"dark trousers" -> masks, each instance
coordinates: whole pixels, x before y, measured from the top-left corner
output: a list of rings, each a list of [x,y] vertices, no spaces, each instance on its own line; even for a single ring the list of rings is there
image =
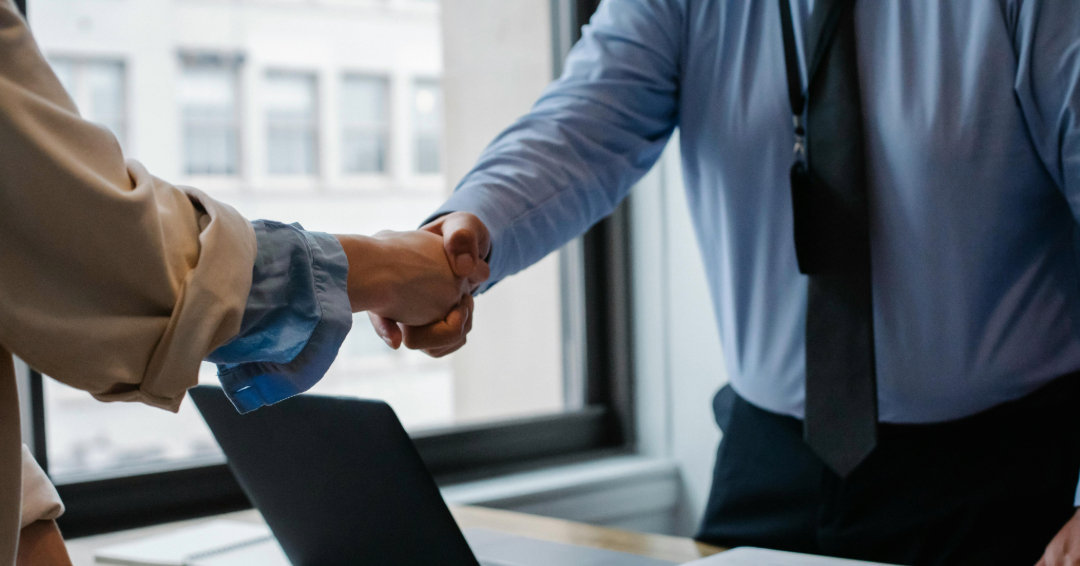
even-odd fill
[[[756,408],[726,387],[713,399],[717,422],[724,434],[719,447],[712,489],[698,539],[722,546],[754,546],[891,563],[919,565],[1035,565],[1050,540],[1074,513],[1073,505],[1080,468],[1080,374],[1060,378],[1025,397],[960,420],[926,425],[880,425],[878,447],[844,480],[825,467],[803,442],[802,421]]]

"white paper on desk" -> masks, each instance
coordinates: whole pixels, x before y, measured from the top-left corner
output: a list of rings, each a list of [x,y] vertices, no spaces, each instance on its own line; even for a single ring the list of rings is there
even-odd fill
[[[890,566],[885,564],[779,551],[750,547],[740,547],[709,557],[687,563],[683,566]]]
[[[226,520],[216,520],[205,524],[183,529],[163,535],[153,536],[132,542],[119,544],[99,549],[95,554],[95,562],[133,566],[183,566],[194,558],[272,539],[272,535],[268,527],[264,525]]]
[[[292,566],[277,541],[273,539],[210,556],[189,562],[184,566]]]

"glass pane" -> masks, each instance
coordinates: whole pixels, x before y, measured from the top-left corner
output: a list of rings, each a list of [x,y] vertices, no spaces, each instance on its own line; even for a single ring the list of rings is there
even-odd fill
[[[441,169],[440,156],[442,113],[442,101],[441,88],[437,82],[429,80],[420,80],[416,83],[413,95],[413,110],[415,134],[416,170],[420,173],[438,173]]]
[[[249,217],[300,223],[310,230],[359,234],[414,229],[438,208],[490,139],[530,107],[551,77],[550,0],[516,0],[497,5],[518,21],[537,21],[537,29],[506,35],[488,19],[445,15],[470,3],[382,2],[377,10],[366,2],[250,0],[242,3],[159,0],[148,3],[107,0],[34,0],[30,15],[35,35],[80,108],[126,130],[132,158],[140,160],[159,178],[204,189]],[[359,314],[335,364],[312,392],[389,400],[410,431],[569,410],[564,391],[561,279],[558,258],[550,257],[478,298],[469,346],[443,359],[386,347],[371,329],[365,314]],[[185,402],[179,416],[135,404],[100,403],[88,395],[46,380],[48,455],[60,482],[78,480],[83,473],[142,473],[149,466],[182,466],[220,456],[193,406]],[[217,383],[214,368],[204,365],[200,381]],[[369,174],[381,175],[386,182],[366,184]],[[138,21],[140,26],[115,26],[115,21]],[[457,81],[442,83],[451,66]],[[441,20],[458,22],[443,30]]]
[[[50,474],[55,478],[115,475],[115,471],[140,472],[155,471],[153,467],[179,461],[212,463],[222,461],[221,452],[193,404],[183,403],[177,415],[136,403],[111,403],[89,402],[87,393],[69,387],[46,377],[43,381],[45,395],[46,437]],[[215,373],[204,371],[200,377],[200,382],[217,384]]]
[[[315,172],[315,157],[314,153],[315,141],[314,131],[302,128],[270,125],[267,142],[269,150],[269,170],[270,174],[295,175],[309,175]]]
[[[236,69],[233,65],[214,63],[184,65],[178,88],[178,97],[183,125],[185,172],[192,175],[232,175],[238,172],[237,148],[238,144],[236,94],[237,86]]]
[[[387,131],[388,127],[387,102],[388,80],[379,77],[347,76],[343,78],[341,98],[342,148],[343,169],[347,173],[378,173],[385,172],[388,141]]]
[[[75,104],[83,118],[104,126],[110,130],[122,146],[126,144],[126,125],[125,120],[126,108],[124,92],[124,64],[111,59],[55,57],[49,60],[53,70]]]
[[[343,133],[342,147],[344,170],[348,173],[377,173],[386,171],[386,150],[387,140],[385,134],[380,131],[372,131],[361,129],[347,130]]]
[[[352,127],[384,127],[387,119],[386,112],[386,101],[388,84],[386,79],[376,77],[346,76],[343,80],[341,103],[341,119],[343,124]]]
[[[87,85],[88,104],[86,106],[86,117],[105,126],[110,129],[123,145],[124,139],[124,68],[121,63],[105,61],[88,61],[84,68],[84,75]]]
[[[317,128],[315,120],[316,114],[315,80],[313,76],[304,74],[271,73],[267,75],[263,93],[267,119],[268,170],[271,174],[288,175],[310,175],[315,173]]]
[[[49,59],[49,63],[60,82],[71,97],[75,99],[75,63],[69,59],[65,58],[58,58],[54,57]]]

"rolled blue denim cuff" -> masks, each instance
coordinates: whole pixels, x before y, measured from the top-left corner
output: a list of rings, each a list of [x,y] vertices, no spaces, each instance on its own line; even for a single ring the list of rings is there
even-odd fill
[[[222,387],[236,408],[243,413],[278,402],[308,390],[325,375],[352,325],[352,313],[347,291],[348,261],[338,240],[329,234],[305,231],[299,226],[267,221],[257,221],[252,223],[256,232],[258,251],[252,287],[239,335],[208,356],[207,360],[217,364]]]

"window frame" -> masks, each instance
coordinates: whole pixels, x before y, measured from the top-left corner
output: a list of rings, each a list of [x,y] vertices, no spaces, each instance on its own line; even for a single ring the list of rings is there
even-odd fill
[[[557,414],[422,431],[412,435],[415,446],[438,483],[442,485],[574,461],[634,452],[631,335],[631,296],[628,205],[625,201],[615,212],[561,252],[564,327],[585,341],[581,359],[563,360],[569,390],[580,389],[580,399],[569,399],[571,405],[581,407]],[[84,536],[250,508],[249,502],[226,464],[215,464],[57,485],[68,511],[57,521],[67,537]],[[562,61],[600,0],[551,0],[554,76],[561,74]],[[41,466],[48,472],[43,375],[29,369],[29,389],[33,451]],[[25,0],[15,0],[25,14]]]

